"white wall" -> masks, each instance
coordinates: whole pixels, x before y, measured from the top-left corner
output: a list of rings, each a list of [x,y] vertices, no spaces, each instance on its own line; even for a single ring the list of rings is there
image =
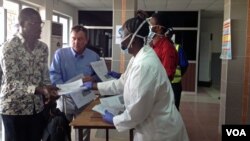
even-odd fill
[[[201,33],[200,37],[200,41],[199,60],[199,73],[198,71],[199,77],[199,81],[206,82],[210,82],[211,80],[211,59],[212,53],[219,53],[221,52],[222,34],[223,16],[214,17],[204,16],[206,17],[201,17],[201,21],[200,32]],[[212,40],[210,40],[210,36],[212,33]],[[203,12],[202,14],[207,14]]]
[[[221,52],[222,38],[223,19],[223,17],[217,17],[219,18],[214,17],[216,18],[202,18],[201,21],[201,32],[203,32],[212,33],[213,35],[213,39],[211,43],[212,51],[214,53],[219,53]]]
[[[211,48],[210,33],[206,32],[200,32],[200,46],[199,51],[200,49],[199,58],[199,73],[198,71],[199,77],[199,81],[206,82],[210,82],[211,80]]]

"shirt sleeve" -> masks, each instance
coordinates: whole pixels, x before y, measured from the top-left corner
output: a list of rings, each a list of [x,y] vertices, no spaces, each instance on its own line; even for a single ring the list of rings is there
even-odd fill
[[[118,79],[104,82],[98,83],[97,84],[98,89],[101,95],[110,95],[123,94],[124,90],[124,86],[126,79],[127,79],[129,70],[130,70],[134,60],[134,57],[132,57],[129,62],[128,64],[125,72],[121,74],[120,78]]]
[[[155,89],[155,85],[156,81],[153,80],[156,79],[154,75],[149,76],[151,75],[147,74],[150,72],[149,69],[140,66],[135,70],[131,74],[129,82],[131,83],[127,84],[126,84],[124,92],[124,99],[126,99],[126,110],[121,114],[114,117],[113,120],[115,126],[118,131],[120,132],[128,130],[134,128],[145,120],[148,116],[153,106],[154,101]]]
[[[60,66],[61,58],[60,52],[58,49],[55,53],[53,60],[50,67],[50,71],[49,71],[51,83],[54,85],[57,84],[62,84],[64,83],[62,77],[61,73],[62,74],[61,70],[62,71]]]
[[[179,65],[181,69],[181,75],[184,75],[187,70],[189,64],[188,61],[187,57],[182,46],[179,46],[178,54],[179,56]]]
[[[121,76],[119,79],[115,80],[108,81],[104,82],[97,83],[98,91],[99,91],[101,95],[112,95],[123,94],[124,85],[124,81],[125,77],[126,76],[122,75]]]
[[[0,88],[1,88],[2,76],[3,74],[1,66],[0,67]]]

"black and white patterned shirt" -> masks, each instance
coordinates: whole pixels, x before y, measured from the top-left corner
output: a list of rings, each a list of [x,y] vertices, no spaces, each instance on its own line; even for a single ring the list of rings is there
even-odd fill
[[[24,46],[24,39],[21,34],[17,34],[11,39],[2,45],[0,49],[0,63],[2,71],[1,91],[0,98],[0,113],[7,115],[32,115],[34,112],[38,113],[42,111],[43,107],[43,101],[41,95],[34,95],[35,87],[45,84],[50,84],[48,69],[48,48],[46,44],[40,41],[36,43],[33,51],[31,52],[27,51]]]

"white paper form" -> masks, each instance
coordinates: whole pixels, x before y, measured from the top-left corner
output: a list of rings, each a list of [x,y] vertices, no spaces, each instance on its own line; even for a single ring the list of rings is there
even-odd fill
[[[116,79],[112,77],[108,75],[107,76],[108,70],[106,64],[104,60],[102,60],[93,62],[90,63],[92,67],[98,76],[102,81],[106,81],[112,80]]]
[[[74,102],[77,107],[77,108],[81,108],[83,106],[87,104],[96,98],[95,93],[95,91],[90,91],[85,89],[87,88],[83,87],[82,88],[83,81],[82,83],[82,79],[84,76],[85,75],[82,74],[78,75],[69,80],[64,84],[58,84],[57,86],[60,90],[58,91],[59,95],[70,95],[70,96]],[[65,96],[64,98],[66,98]]]
[[[85,91],[81,90],[76,92],[70,93],[70,95],[74,102],[77,107],[77,108],[81,108],[83,106],[87,104],[96,98],[96,96],[94,92],[92,91]]]
[[[103,115],[105,114],[105,110],[106,110],[115,115],[117,115],[124,111],[125,108],[124,107],[123,96],[121,95],[117,95],[119,96],[113,96],[105,98],[100,98],[100,102],[101,102],[100,104],[96,105],[92,108],[92,110],[97,112]]]
[[[106,114],[105,113],[105,110],[108,110],[108,106],[107,108],[106,106],[102,104],[97,104],[99,105],[95,105],[92,109],[92,110],[97,112],[101,114],[102,115]]]
[[[55,85],[60,89],[58,92],[59,96],[60,95],[70,94],[70,93],[84,89],[85,88],[81,87],[83,83],[82,80],[83,79],[78,79],[78,80],[71,82],[63,84],[59,84]]]
[[[124,106],[123,95],[115,95],[117,96],[112,96],[104,98],[100,98],[101,105],[102,104],[103,104],[109,107],[119,108],[123,108]]]

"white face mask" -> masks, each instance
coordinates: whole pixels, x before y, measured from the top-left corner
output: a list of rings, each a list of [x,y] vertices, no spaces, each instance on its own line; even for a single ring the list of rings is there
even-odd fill
[[[152,27],[154,26],[150,26],[149,28],[149,32],[147,40],[147,44],[148,44],[152,41],[154,36],[155,36],[156,33],[152,31]]]
[[[122,49],[125,54],[129,54],[128,51],[129,45],[128,47],[124,46],[121,44],[120,45],[121,51]],[[130,37],[131,34],[127,35],[124,39],[122,39],[121,43],[127,39],[129,37]]]
[[[144,39],[144,43],[145,41],[145,37],[143,37],[139,35],[137,35],[138,32],[145,23],[148,22],[149,19],[147,19],[143,21],[139,26],[136,31],[132,34],[132,33],[126,36],[121,42],[121,43],[127,39],[131,34],[132,36],[132,38],[131,38],[129,43],[127,47],[120,45],[122,46],[120,46],[122,50],[123,50],[125,51],[123,52],[128,54],[129,53],[128,50],[132,45],[132,43],[135,37],[138,37]]]
[[[129,49],[131,46],[132,48],[132,43],[135,37],[139,37],[140,38],[145,39],[145,38],[139,35],[133,35],[136,33],[127,35],[122,41],[121,43],[127,39],[130,35],[132,35],[132,38],[131,38],[129,43],[127,47],[126,46],[122,46],[121,44],[121,49],[125,52],[123,53],[129,54],[128,48]]]
[[[123,49],[123,53],[125,54],[129,54],[128,49],[127,47],[124,51]]]
[[[147,44],[149,44],[157,34],[158,37],[162,37],[166,36],[152,31],[152,29],[154,26],[150,26],[149,32],[147,40]],[[159,26],[163,28],[166,28],[164,26],[156,25],[155,26]]]

